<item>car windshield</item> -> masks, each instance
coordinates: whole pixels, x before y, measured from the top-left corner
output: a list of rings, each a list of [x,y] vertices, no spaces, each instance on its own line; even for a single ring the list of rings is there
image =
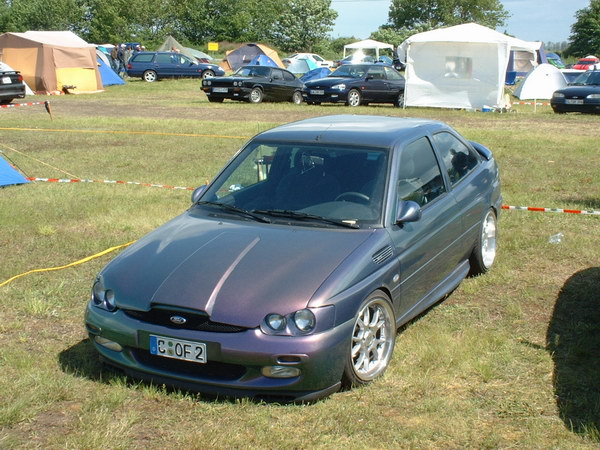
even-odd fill
[[[600,85],[600,71],[588,71],[580,75],[573,81],[572,85]]]
[[[360,65],[343,65],[327,76],[332,77],[357,78],[363,78],[367,72],[368,66]]]
[[[269,75],[270,69],[264,66],[244,66],[246,67],[241,67],[233,73],[233,76],[248,77],[266,77]]]
[[[360,227],[378,226],[381,222],[388,163],[388,151],[384,149],[312,144],[251,142],[219,176],[202,197],[198,207],[213,209],[220,204],[269,217],[271,223],[291,223],[312,226],[332,226],[349,225],[353,228]],[[226,212],[232,208],[220,208]]]

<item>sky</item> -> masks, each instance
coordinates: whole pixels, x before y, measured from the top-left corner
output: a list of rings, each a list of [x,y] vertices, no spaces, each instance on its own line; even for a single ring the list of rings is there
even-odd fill
[[[591,0],[500,0],[504,7],[511,15],[505,27],[497,28],[501,32],[506,32],[520,39],[528,41],[559,42],[568,40],[570,33],[571,25],[575,22],[574,15],[576,11],[589,6]],[[331,6],[339,13],[332,33],[333,37],[346,37],[353,36],[360,39],[365,39],[381,25],[387,22],[391,0],[332,0]]]

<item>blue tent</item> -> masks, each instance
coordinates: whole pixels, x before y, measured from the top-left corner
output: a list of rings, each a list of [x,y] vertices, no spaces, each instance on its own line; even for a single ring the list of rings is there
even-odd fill
[[[257,65],[264,66],[279,67],[275,61],[266,55],[264,54],[261,54],[257,55],[252,59],[248,65]]]
[[[0,156],[0,187],[9,185],[22,184],[30,182]]]
[[[97,58],[99,66],[99,70],[101,77],[103,86],[118,85],[122,85],[126,83],[115,73],[111,67],[107,65],[101,58]]]
[[[327,68],[322,67],[324,68],[319,68],[311,70],[303,75],[303,76],[299,78],[300,81],[304,83],[310,80],[322,78],[326,77],[332,72]]]
[[[306,59],[295,59],[287,68],[287,70],[295,74],[304,74],[319,67],[312,60]]]

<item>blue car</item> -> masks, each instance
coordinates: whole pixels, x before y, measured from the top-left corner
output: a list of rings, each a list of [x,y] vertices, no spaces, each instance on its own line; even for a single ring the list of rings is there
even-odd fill
[[[209,78],[217,76],[223,76],[225,73],[223,69],[217,65],[213,64],[201,63],[196,62],[186,56],[176,52],[138,52],[131,57],[127,65],[127,73],[129,77],[139,77],[148,82],[153,82],[163,78],[176,78],[180,77],[201,78]]]
[[[366,384],[383,375],[391,361],[398,329],[452,292],[467,275],[490,271],[496,256],[497,220],[502,202],[498,169],[491,152],[482,145],[466,140],[446,124],[430,120],[358,115],[343,115],[313,118],[277,127],[254,136],[207,186],[198,187],[192,195],[192,205],[180,215],[136,242],[112,261],[96,276],[84,318],[89,338],[104,361],[137,378],[196,391],[229,396],[249,396],[302,402],[324,397],[342,388]]]
[[[401,108],[404,104],[405,78],[396,70],[390,66],[382,64],[351,64],[341,66],[325,78],[307,81],[302,92],[303,98],[308,104],[335,103],[341,102],[353,107],[374,103],[390,103]]]

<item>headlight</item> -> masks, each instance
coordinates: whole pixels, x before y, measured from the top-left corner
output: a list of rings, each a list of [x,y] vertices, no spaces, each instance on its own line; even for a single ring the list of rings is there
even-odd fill
[[[338,84],[331,87],[331,89],[333,89],[337,90],[342,91],[346,89],[346,85],[344,84]]]
[[[117,310],[116,304],[115,295],[113,290],[107,289],[105,287],[102,279],[98,278],[94,284],[92,291],[92,303],[96,306],[111,312]]]
[[[286,328],[287,322],[286,318],[281,315],[273,313],[266,316],[265,321],[269,328],[275,331],[282,331]]]
[[[563,98],[566,96],[562,93],[558,92],[554,92],[553,94],[553,98]]]
[[[586,97],[588,99],[600,99],[600,94],[591,94]]]
[[[316,320],[314,314],[308,309],[304,309],[298,311],[294,313],[293,318],[294,323],[299,330],[305,333],[309,332],[313,330],[316,324]]]
[[[210,86],[212,84],[210,80],[205,80],[204,83],[208,86]]]

